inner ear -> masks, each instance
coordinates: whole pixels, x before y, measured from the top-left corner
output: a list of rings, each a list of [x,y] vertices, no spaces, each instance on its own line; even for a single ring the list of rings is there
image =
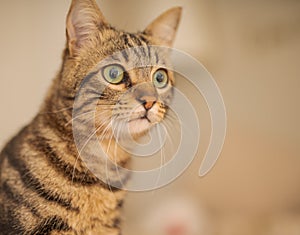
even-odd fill
[[[69,12],[67,16],[66,25],[66,29],[68,45],[68,48],[71,56],[74,56],[80,49],[84,44],[88,42],[95,33],[107,25],[106,21],[97,4],[95,0],[72,0],[71,6]]]
[[[180,7],[174,7],[165,12],[155,19],[143,32],[149,35],[150,35],[159,40],[160,44],[167,46],[172,46],[174,41],[179,24],[181,18],[182,8]]]

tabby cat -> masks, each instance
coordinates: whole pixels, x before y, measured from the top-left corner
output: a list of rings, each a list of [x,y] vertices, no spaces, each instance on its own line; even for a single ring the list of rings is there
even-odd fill
[[[84,78],[88,76],[98,76],[100,80],[106,87],[98,100],[96,111],[98,135],[102,135],[100,144],[108,151],[108,156],[119,164],[126,165],[130,158],[129,154],[120,148],[113,152],[108,149],[108,142],[116,142],[115,137],[111,138],[103,132],[104,120],[121,117],[135,112],[134,107],[139,106],[138,112],[130,122],[134,124],[130,130],[135,136],[140,136],[156,123],[163,120],[167,110],[167,106],[160,97],[162,93],[172,94],[174,79],[172,71],[155,67],[141,68],[128,71],[124,69],[126,61],[140,61],[152,57],[158,60],[165,60],[156,52],[151,50],[150,45],[172,46],[181,15],[181,8],[177,7],[170,9],[155,20],[143,31],[135,34],[117,30],[108,24],[104,18],[95,0],[72,0],[66,23],[67,44],[63,54],[63,61],[61,69],[48,92],[44,102],[35,118],[16,135],[5,147],[1,152],[0,167],[0,234],[103,234],[108,235],[121,234],[120,223],[120,212],[124,196],[124,191],[115,187],[111,187],[97,178],[86,166],[80,157],[74,141],[72,129],[72,114],[75,97]],[[123,53],[123,61],[118,60],[95,73],[90,73],[101,60],[115,52],[138,46],[134,54]],[[122,102],[122,96],[126,93],[126,102]],[[149,85],[133,87],[144,82]],[[106,130],[112,127],[106,124]]]

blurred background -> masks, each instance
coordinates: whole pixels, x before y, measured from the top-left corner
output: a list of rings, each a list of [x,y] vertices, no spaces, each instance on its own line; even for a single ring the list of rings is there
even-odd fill
[[[198,170],[208,144],[210,132],[209,114],[204,101],[200,95],[197,110],[200,114],[201,124],[201,140],[197,157],[181,177],[163,189],[140,193],[129,193],[124,210],[124,235],[131,235],[254,235],[300,235],[300,112],[299,108],[300,94],[300,0],[255,0],[251,1],[241,0],[171,0],[167,1],[109,0],[97,0],[103,12],[110,23],[118,28],[130,31],[142,30],[149,22],[165,10],[173,6],[183,6],[184,11],[175,46],[196,58],[205,66],[215,79],[222,93],[227,110],[228,120],[227,136],[221,156],[213,170],[203,178],[198,177]],[[61,64],[61,54],[65,44],[65,17],[70,4],[70,0],[29,0],[25,1],[9,0],[0,0],[0,102],[1,106],[0,125],[0,146],[2,147],[9,138],[35,115],[50,84]],[[184,85],[179,81],[178,86]]]

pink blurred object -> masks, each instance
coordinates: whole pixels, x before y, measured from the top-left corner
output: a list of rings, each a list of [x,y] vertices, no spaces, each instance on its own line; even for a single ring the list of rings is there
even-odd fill
[[[147,219],[147,228],[152,231],[159,235],[199,235],[203,220],[200,217],[198,205],[194,203],[190,200],[185,198],[170,198],[161,201],[161,203],[157,204],[150,215]]]
[[[166,235],[187,235],[189,234],[188,230],[190,229],[186,226],[188,225],[184,222],[174,221],[169,224],[168,223],[164,229]]]

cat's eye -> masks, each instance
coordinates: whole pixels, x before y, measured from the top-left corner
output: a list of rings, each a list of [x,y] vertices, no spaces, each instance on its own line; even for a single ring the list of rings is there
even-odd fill
[[[118,84],[122,82],[124,77],[124,70],[122,66],[118,65],[108,65],[110,66],[106,66],[103,70],[103,75],[106,81],[112,84]]]
[[[158,88],[163,88],[167,86],[169,80],[168,75],[166,71],[167,70],[162,69],[158,69],[153,75],[153,84]]]

